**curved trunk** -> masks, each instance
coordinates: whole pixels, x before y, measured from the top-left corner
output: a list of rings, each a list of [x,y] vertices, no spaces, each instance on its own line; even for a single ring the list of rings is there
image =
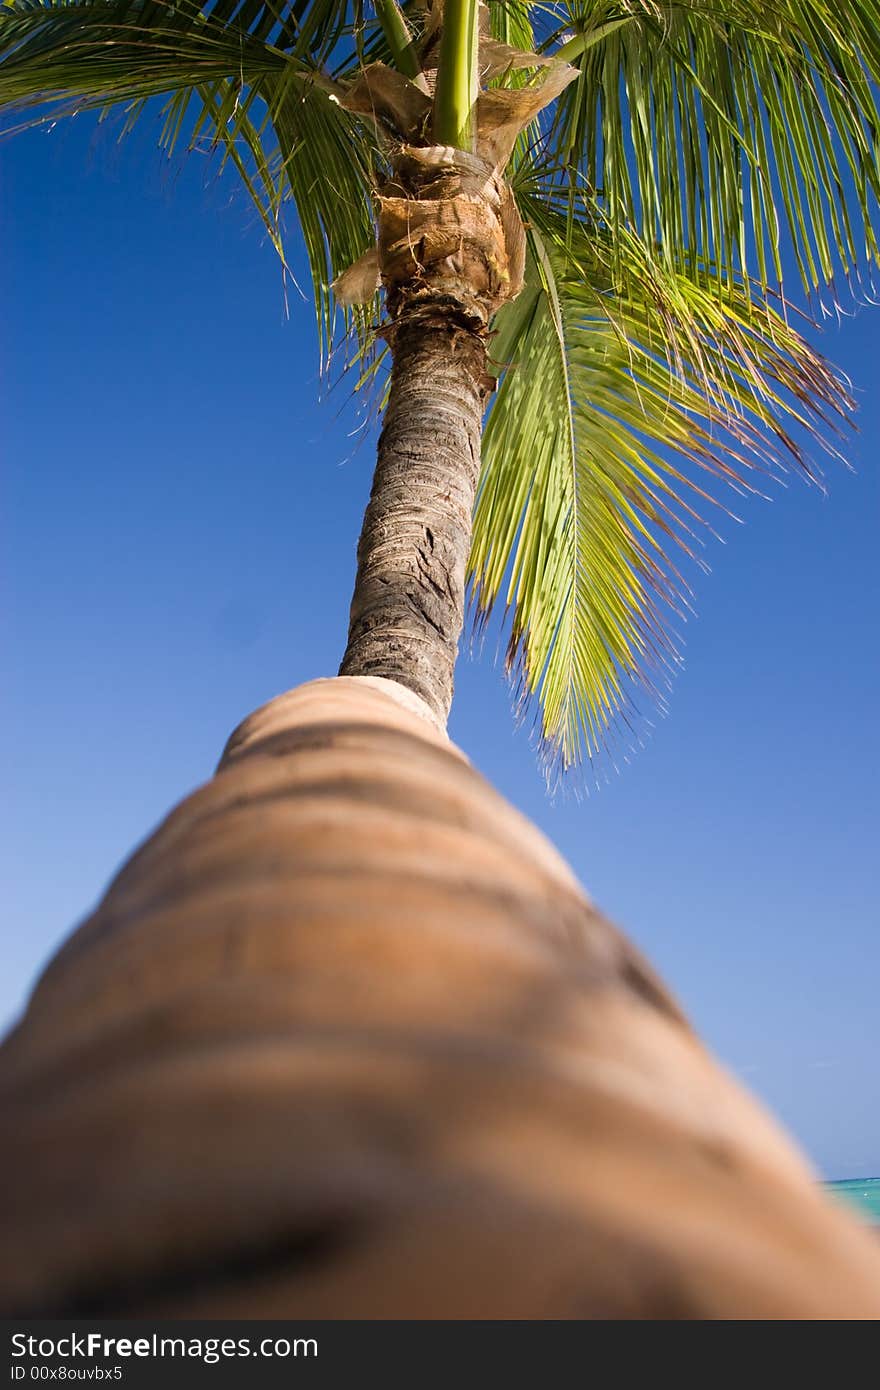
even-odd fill
[[[340,675],[387,677],[404,685],[426,701],[441,726],[445,726],[452,700],[454,664],[464,619],[465,571],[470,546],[472,509],[480,464],[480,439],[486,380],[485,338],[459,323],[453,307],[426,320],[422,312],[399,318],[391,331],[393,362],[389,399],[380,440],[372,491],[358,546],[358,564],[347,647],[340,669]]]
[[[5,1315],[348,1317],[880,1317],[880,1254],[873,1239],[820,1195],[807,1168],[756,1105],[712,1063],[636,951],[592,908],[558,854],[466,762],[408,693],[391,682],[341,679],[316,682],[267,704],[232,736],[215,778],[176,809],[122,870],[97,910],[47,968],[21,1024],[0,1053],[0,1199],[5,1248],[0,1300]]]

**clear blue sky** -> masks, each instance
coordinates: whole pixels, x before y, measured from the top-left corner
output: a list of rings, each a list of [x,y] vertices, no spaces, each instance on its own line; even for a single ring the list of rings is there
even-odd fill
[[[371,473],[371,438],[357,448],[344,388],[320,403],[311,307],[292,292],[286,321],[278,266],[235,183],[212,179],[201,157],[167,166],[146,128],[124,144],[80,119],[51,133],[31,133],[0,149],[0,324],[0,586],[0,744],[1,1020],[14,1017],[44,959],[96,898],[122,859],[176,800],[210,774],[229,731],[247,711],[289,686],[335,670],[343,647],[357,533]],[[500,663],[461,659],[451,732],[485,774],[554,839],[602,907],[630,932],[666,977],[711,1045],[787,1122],[828,1177],[880,1174],[880,945],[878,941],[878,584],[880,308],[827,329],[821,344],[854,378],[862,428],[850,451],[856,475],[828,466],[829,497],[798,483],[743,508],[747,526],[725,525],[727,544],[710,547],[711,576],[696,576],[696,609],[669,714],[633,765],[587,801],[548,800],[525,730],[515,731]]]

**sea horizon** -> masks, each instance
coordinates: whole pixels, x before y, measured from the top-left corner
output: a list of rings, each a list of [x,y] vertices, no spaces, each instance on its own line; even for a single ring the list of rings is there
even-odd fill
[[[835,1198],[844,1202],[856,1211],[863,1219],[872,1224],[880,1226],[880,1176],[826,1180],[824,1184]]]

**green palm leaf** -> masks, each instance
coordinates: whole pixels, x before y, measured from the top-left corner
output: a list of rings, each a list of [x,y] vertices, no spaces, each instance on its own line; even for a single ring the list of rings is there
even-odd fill
[[[72,0],[68,3],[7,0],[0,10],[0,107],[22,111],[39,107],[38,121],[84,109],[125,108],[127,130],[156,97],[166,97],[160,143],[170,152],[183,136],[194,147],[205,141],[236,167],[278,251],[283,256],[281,209],[287,198],[294,202],[309,261],[324,352],[333,340],[335,311],[329,288],[334,278],[374,242],[372,199],[378,153],[375,138],[338,104],[339,89],[321,65],[343,35],[346,6],[333,3],[278,7],[256,2],[240,6],[221,0],[209,11],[187,0]]]
[[[602,204],[612,237],[622,228],[636,229],[669,265],[685,270],[692,263],[713,267],[720,283],[729,286],[747,271],[763,292],[784,277],[780,233],[787,231],[804,286],[812,290],[878,255],[877,201],[880,190],[877,111],[871,84],[880,80],[880,7],[875,0],[776,0],[761,6],[750,0],[565,0],[566,24],[576,33],[624,20],[576,58],[581,74],[558,104],[550,146],[551,156],[582,178]]]
[[[718,496],[717,482],[754,492],[762,476],[789,463],[807,466],[791,428],[830,432],[842,423],[850,403],[838,378],[777,311],[753,300],[748,285],[736,285],[719,301],[710,272],[663,270],[633,234],[611,241],[601,220],[576,221],[521,186],[521,208],[530,227],[527,284],[521,295],[498,314],[492,355],[503,376],[487,423],[469,572],[478,620],[486,617],[502,595],[509,617],[509,665],[523,702],[537,701],[543,745],[551,775],[607,750],[610,725],[638,735],[630,713],[639,684],[660,702],[678,658],[669,619],[687,603],[688,589],[672,558],[676,545],[694,559]]]

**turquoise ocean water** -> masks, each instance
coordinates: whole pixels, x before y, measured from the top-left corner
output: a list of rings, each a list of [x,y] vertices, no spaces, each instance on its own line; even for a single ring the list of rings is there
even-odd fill
[[[850,1205],[868,1222],[880,1226],[880,1177],[863,1179],[853,1179],[826,1183],[829,1193]]]

